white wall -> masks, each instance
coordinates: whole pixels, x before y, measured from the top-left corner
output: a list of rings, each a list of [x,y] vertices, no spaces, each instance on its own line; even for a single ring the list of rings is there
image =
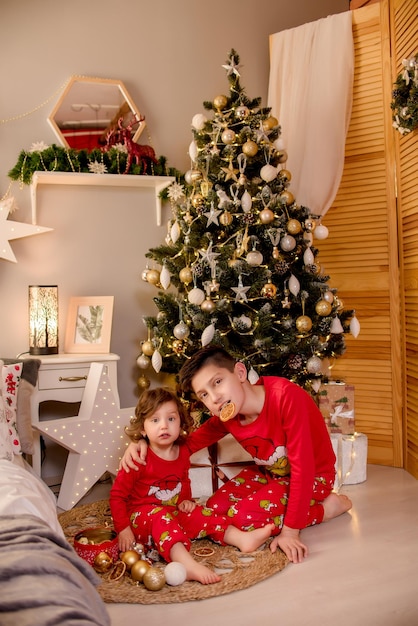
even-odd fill
[[[59,97],[60,89],[71,75],[95,76],[122,80],[142,113],[146,116],[148,132],[157,155],[165,155],[170,165],[181,170],[189,169],[187,149],[191,139],[190,122],[194,114],[203,111],[202,102],[228,90],[228,85],[223,66],[232,47],[240,54],[242,66],[242,84],[251,98],[261,96],[266,105],[269,66],[268,35],[350,8],[348,0],[245,0],[233,3],[216,0],[206,3],[189,0],[71,0],[3,0],[1,4],[0,73],[0,118],[9,122],[0,124],[0,197],[6,193],[10,181],[7,174],[17,160],[20,151],[39,141],[53,144],[56,140],[46,119]],[[156,313],[152,300],[157,290],[141,280],[146,250],[161,243],[165,237],[169,208],[164,208],[162,227],[156,227],[153,197],[150,191],[114,188],[40,187],[38,194],[38,224],[54,228],[53,232],[10,242],[18,263],[0,259],[0,356],[10,357],[28,349],[27,310],[27,288],[29,284],[58,284],[60,303],[60,340],[63,345],[68,298],[72,295],[115,295],[115,305],[111,350],[121,356],[119,371],[119,391],[123,408],[136,404],[136,379],[139,373],[135,364],[140,341],[146,338],[142,315]],[[20,207],[11,219],[23,222],[31,222],[29,189],[14,182],[11,191]],[[139,142],[147,143],[143,134]]]

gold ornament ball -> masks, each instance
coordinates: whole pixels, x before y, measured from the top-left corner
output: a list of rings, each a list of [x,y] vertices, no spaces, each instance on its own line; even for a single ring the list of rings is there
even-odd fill
[[[263,224],[267,224],[272,222],[275,218],[275,216],[272,210],[267,208],[266,208],[261,211],[259,215],[261,223]]]
[[[102,551],[97,554],[94,560],[93,566],[96,571],[100,573],[104,573],[108,571],[112,568],[113,564],[113,560],[111,556],[106,552]]]
[[[182,340],[177,339],[172,342],[173,351],[176,353],[174,354],[181,354],[183,350],[184,344]]]
[[[292,176],[290,171],[286,169],[281,169],[279,173],[279,176],[283,179],[288,182],[291,180]]]
[[[298,234],[302,229],[301,223],[296,219],[290,219],[287,223],[286,228],[288,232],[292,235]]]
[[[320,299],[317,303],[316,302],[315,309],[318,315],[322,316],[326,316],[330,314],[332,309],[332,307],[330,303],[325,300]]]
[[[316,224],[315,220],[311,218],[307,218],[304,223],[305,229],[308,232],[313,232],[315,228]]]
[[[290,191],[286,190],[280,194],[280,198],[284,201],[287,206],[288,206],[294,202],[294,197],[292,193]]]
[[[266,131],[271,130],[276,127],[277,127],[279,123],[277,119],[273,116],[270,116],[262,122],[263,129]]]
[[[231,213],[227,211],[225,211],[220,215],[219,220],[223,226],[227,226],[231,224],[233,220],[233,217]]]
[[[192,169],[194,170],[190,170],[189,173],[190,183],[193,183],[191,184],[198,182],[203,179],[202,173],[198,170]]]
[[[150,357],[153,353],[154,352],[154,348],[152,342],[147,340],[142,343],[142,350],[143,354]]]
[[[276,295],[277,291],[277,287],[272,283],[266,283],[263,287],[261,291],[261,295],[264,297],[269,298],[274,298]]]
[[[131,567],[130,573],[133,580],[137,582],[142,582],[145,574],[151,567],[147,561],[141,559],[134,563]]]
[[[138,377],[137,382],[139,389],[144,390],[148,389],[150,385],[150,380],[143,374]]]
[[[224,95],[219,95],[214,98],[213,103],[216,109],[220,110],[224,109],[227,104],[228,100],[228,98]]]
[[[287,161],[288,155],[286,151],[284,150],[278,150],[276,154],[277,159],[279,163],[282,163]]]
[[[202,206],[204,203],[204,199],[203,195],[199,194],[195,194],[192,199],[192,201],[191,201],[194,208],[198,208]]]
[[[193,279],[193,275],[192,271],[189,267],[185,267],[180,271],[179,276],[181,282],[187,285],[191,283]]]
[[[231,129],[226,128],[222,133],[221,138],[223,143],[227,145],[233,144],[235,140],[236,135],[234,131]]]
[[[209,314],[214,312],[216,308],[216,304],[210,298],[206,298],[202,303],[200,309],[204,312]]]
[[[145,573],[143,577],[142,581],[144,585],[148,590],[155,591],[162,589],[166,582],[164,572],[162,569],[155,567],[150,567]]]
[[[296,320],[296,327],[298,331],[302,333],[306,333],[310,331],[312,327],[312,321],[310,317],[305,315],[301,315],[303,316],[299,316]]]
[[[250,112],[250,110],[247,106],[243,105],[238,107],[237,108],[235,112],[236,117],[241,120],[245,119],[249,116]]]
[[[160,273],[159,271],[154,269],[149,269],[147,275],[147,281],[151,284],[157,285],[159,283],[160,277]]]
[[[140,555],[134,550],[128,550],[120,554],[120,559],[126,566],[126,570],[130,571],[133,565],[140,560]]]
[[[256,155],[258,151],[258,147],[257,143],[251,140],[248,140],[243,144],[242,149],[243,153],[247,156],[248,156],[252,157]]]

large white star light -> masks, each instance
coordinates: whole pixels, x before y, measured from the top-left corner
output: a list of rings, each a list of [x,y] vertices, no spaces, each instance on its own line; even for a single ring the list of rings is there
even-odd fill
[[[60,508],[67,510],[73,507],[101,477],[107,470],[112,474],[117,474],[119,462],[129,441],[124,431],[134,413],[134,408],[120,409],[114,395],[104,363],[92,363],[90,369],[78,416],[40,422],[33,426],[49,438],[70,451],[67,460],[57,503]]]
[[[53,230],[53,229],[36,225],[28,224],[19,222],[15,222],[7,219],[14,203],[14,197],[10,197],[0,201],[0,258],[13,262],[17,262],[16,258],[9,243],[10,240],[12,240],[39,234]]]

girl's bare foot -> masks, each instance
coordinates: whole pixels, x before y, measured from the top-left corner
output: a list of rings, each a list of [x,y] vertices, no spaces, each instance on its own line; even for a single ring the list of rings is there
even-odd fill
[[[265,526],[251,531],[242,531],[233,526],[229,526],[225,532],[224,539],[225,543],[235,546],[243,553],[248,553],[256,550],[270,537],[275,525],[273,524],[269,524]]]
[[[190,565],[186,566],[187,580],[194,580],[199,582],[202,584],[210,584],[219,582],[222,578],[220,576],[204,565],[195,561],[192,559],[193,563],[190,563]]]
[[[352,505],[351,500],[347,496],[342,494],[338,494],[333,492],[326,498],[322,504],[324,509],[324,514],[323,521],[325,522],[330,520],[346,512],[351,509]]]
[[[170,552],[170,560],[179,562],[183,564],[186,570],[186,576],[187,580],[194,580],[199,582],[202,584],[208,584],[220,582],[221,577],[203,564],[196,561],[194,559],[183,544],[179,542],[173,545]]]

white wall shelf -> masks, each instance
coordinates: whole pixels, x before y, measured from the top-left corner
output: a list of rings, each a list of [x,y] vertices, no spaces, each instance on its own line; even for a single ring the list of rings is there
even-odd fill
[[[151,188],[155,189],[156,215],[157,226],[161,226],[161,199],[159,196],[160,192],[175,181],[175,177],[163,176],[132,175],[79,173],[67,172],[46,172],[38,171],[33,174],[31,189],[32,224],[37,224],[37,188],[39,184],[58,185],[86,185],[122,187]]]

